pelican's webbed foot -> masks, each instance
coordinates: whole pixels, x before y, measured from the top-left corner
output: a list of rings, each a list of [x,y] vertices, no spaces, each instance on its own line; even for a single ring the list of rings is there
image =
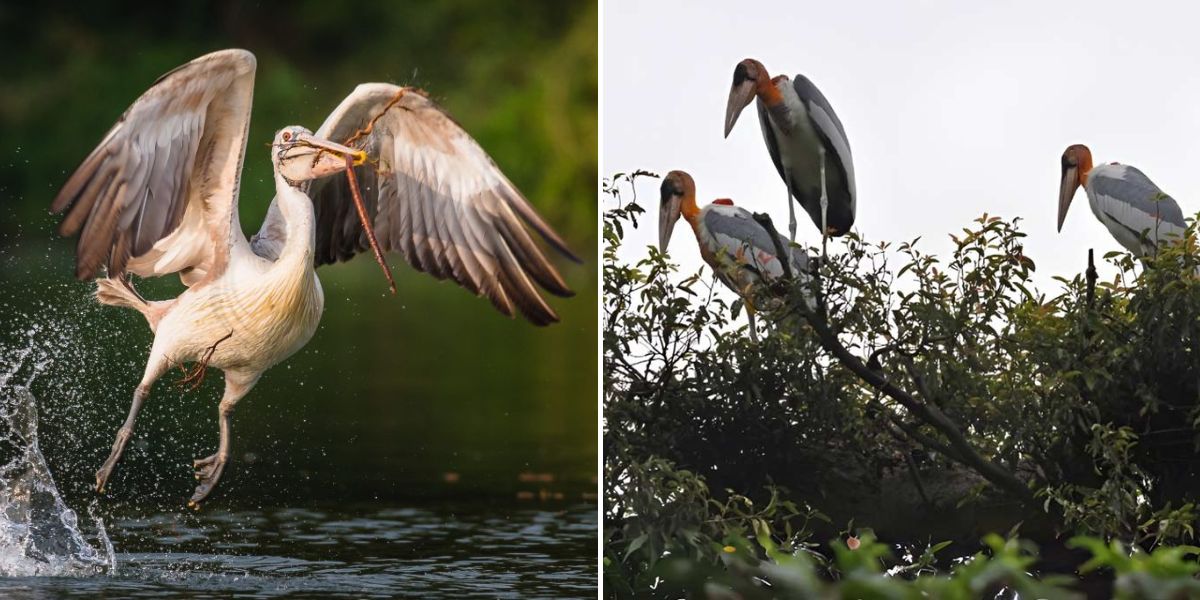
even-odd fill
[[[188,502],[189,508],[198,509],[200,505],[211,493],[216,486],[222,474],[227,459],[218,452],[208,457],[194,460],[195,476],[200,481],[193,495]]]

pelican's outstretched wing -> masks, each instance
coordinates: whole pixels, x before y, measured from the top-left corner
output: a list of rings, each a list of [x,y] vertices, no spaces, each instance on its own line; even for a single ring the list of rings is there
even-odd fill
[[[109,277],[118,277],[128,271],[145,277],[179,272],[186,286],[218,275],[226,266],[231,245],[246,242],[237,222],[237,191],[250,116],[256,59],[249,51],[225,50],[202,56],[167,73],[133,103],[69,179],[53,201],[53,212],[68,211],[58,231],[65,236],[78,235],[76,277],[90,279],[105,262]]]
[[[525,229],[533,229],[551,246],[572,260],[579,260],[508,179],[472,137],[420,90],[373,82],[360,85],[334,111],[316,133],[318,137],[339,142],[367,151],[369,163],[354,169],[381,249],[401,253],[413,267],[440,279],[449,278],[470,291],[488,297],[496,308],[510,317],[517,308],[530,322],[543,326],[559,319],[541,296],[534,282],[559,297],[573,294]],[[345,176],[333,176],[314,182],[308,192],[316,209],[316,265],[346,261],[370,247],[358,218]],[[279,211],[273,207],[253,244],[254,251],[269,258],[282,246]]]

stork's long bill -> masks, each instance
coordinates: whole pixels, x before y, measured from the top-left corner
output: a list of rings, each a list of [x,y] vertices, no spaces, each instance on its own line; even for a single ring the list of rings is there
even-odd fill
[[[745,59],[735,67],[732,84],[728,98],[725,120],[724,134],[727,138],[743,110],[757,97],[761,98],[768,106],[782,102],[782,98],[761,62],[754,59]]]
[[[1088,174],[1093,165],[1091,153],[1087,146],[1080,144],[1076,144],[1067,148],[1062,155],[1061,164],[1062,169],[1058,207],[1058,215],[1057,228],[1060,233],[1073,197],[1079,187],[1086,184]]]
[[[676,222],[680,218],[682,197],[668,189],[665,181],[661,189],[661,198],[659,222],[659,251],[666,253]]]

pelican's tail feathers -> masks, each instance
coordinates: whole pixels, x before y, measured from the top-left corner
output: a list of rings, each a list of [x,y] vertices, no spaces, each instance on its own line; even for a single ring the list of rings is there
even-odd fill
[[[142,313],[149,323],[151,330],[155,330],[165,311],[162,302],[148,302],[135,290],[130,282],[118,279],[106,278],[101,278],[96,280],[97,287],[95,293],[96,300],[104,305],[132,308]]]
[[[141,295],[134,291],[132,286],[119,280],[108,280],[104,277],[104,280],[96,280],[96,301],[109,306],[124,306],[144,313],[150,306]]]
[[[144,312],[148,307],[148,303],[128,285],[120,280],[114,279],[101,278],[96,280],[97,287],[95,294],[97,301],[106,305],[132,308]]]

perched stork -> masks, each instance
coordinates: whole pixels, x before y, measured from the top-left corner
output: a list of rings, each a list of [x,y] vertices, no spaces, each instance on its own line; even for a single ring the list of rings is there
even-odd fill
[[[1065,149],[1061,159],[1062,174],[1058,207],[1058,231],[1061,231],[1068,210],[1077,189],[1082,186],[1086,191],[1092,211],[1122,246],[1139,257],[1153,255],[1160,243],[1183,236],[1186,228],[1182,210],[1174,199],[1165,193],[1139,170],[1131,166],[1114,163],[1094,167],[1090,150],[1086,145],[1076,144]]]
[[[840,236],[849,231],[855,220],[856,208],[856,191],[851,151],[842,123],[821,91],[806,76],[798,75],[793,83],[785,74],[772,79],[763,65],[755,59],[746,59],[736,65],[725,118],[725,137],[729,135],[743,109],[756,97],[760,124],[765,143],[775,167],[787,186],[790,240],[795,241],[797,225],[792,197],[799,202],[822,233],[823,243],[827,236]]]
[[[682,215],[694,232],[702,257],[720,281],[742,298],[749,320],[751,340],[757,341],[755,322],[756,303],[763,298],[763,284],[782,277],[785,273],[769,232],[754,219],[749,211],[733,205],[731,200],[719,199],[702,208],[697,207],[694,180],[688,173],[676,170],[667,174],[660,188],[659,250],[666,253],[675,225]],[[799,285],[805,286],[805,296],[810,311],[815,307],[811,287],[810,257],[801,249],[780,238],[780,246],[790,253],[789,259],[792,272]],[[778,299],[770,298],[767,309],[778,307]]]
[[[554,295],[571,296],[571,291],[525,230],[526,224],[566,257],[578,260],[471,137],[419,90],[386,84],[360,84],[331,114],[315,135],[301,126],[280,129],[270,146],[276,193],[259,233],[247,241],[238,216],[238,191],[247,138],[256,61],[247,50],[224,50],[200,57],[164,75],[128,109],[64,185],[52,204],[55,212],[67,211],[59,233],[78,236],[76,277],[91,280],[104,265],[107,277],[97,280],[96,297],[101,303],[135,309],[145,316],[155,336],[144,374],[134,392],[131,409],[95,482],[101,493],[132,434],[134,421],[154,382],[172,365],[212,366],[224,371],[225,387],[219,406],[219,446],[214,455],[194,461],[198,485],[188,504],[196,508],[216,486],[230,454],[230,414],[266,370],[300,349],[313,336],[323,311],[323,293],[315,269],[372,249],[387,273],[380,250],[400,252],[413,267],[488,297],[496,308],[510,317],[516,309],[538,326],[558,320],[538,292],[534,282]],[[178,273],[187,289],[175,299],[148,302],[133,289],[128,273],[147,278]],[[318,179],[352,168],[357,177]]]

